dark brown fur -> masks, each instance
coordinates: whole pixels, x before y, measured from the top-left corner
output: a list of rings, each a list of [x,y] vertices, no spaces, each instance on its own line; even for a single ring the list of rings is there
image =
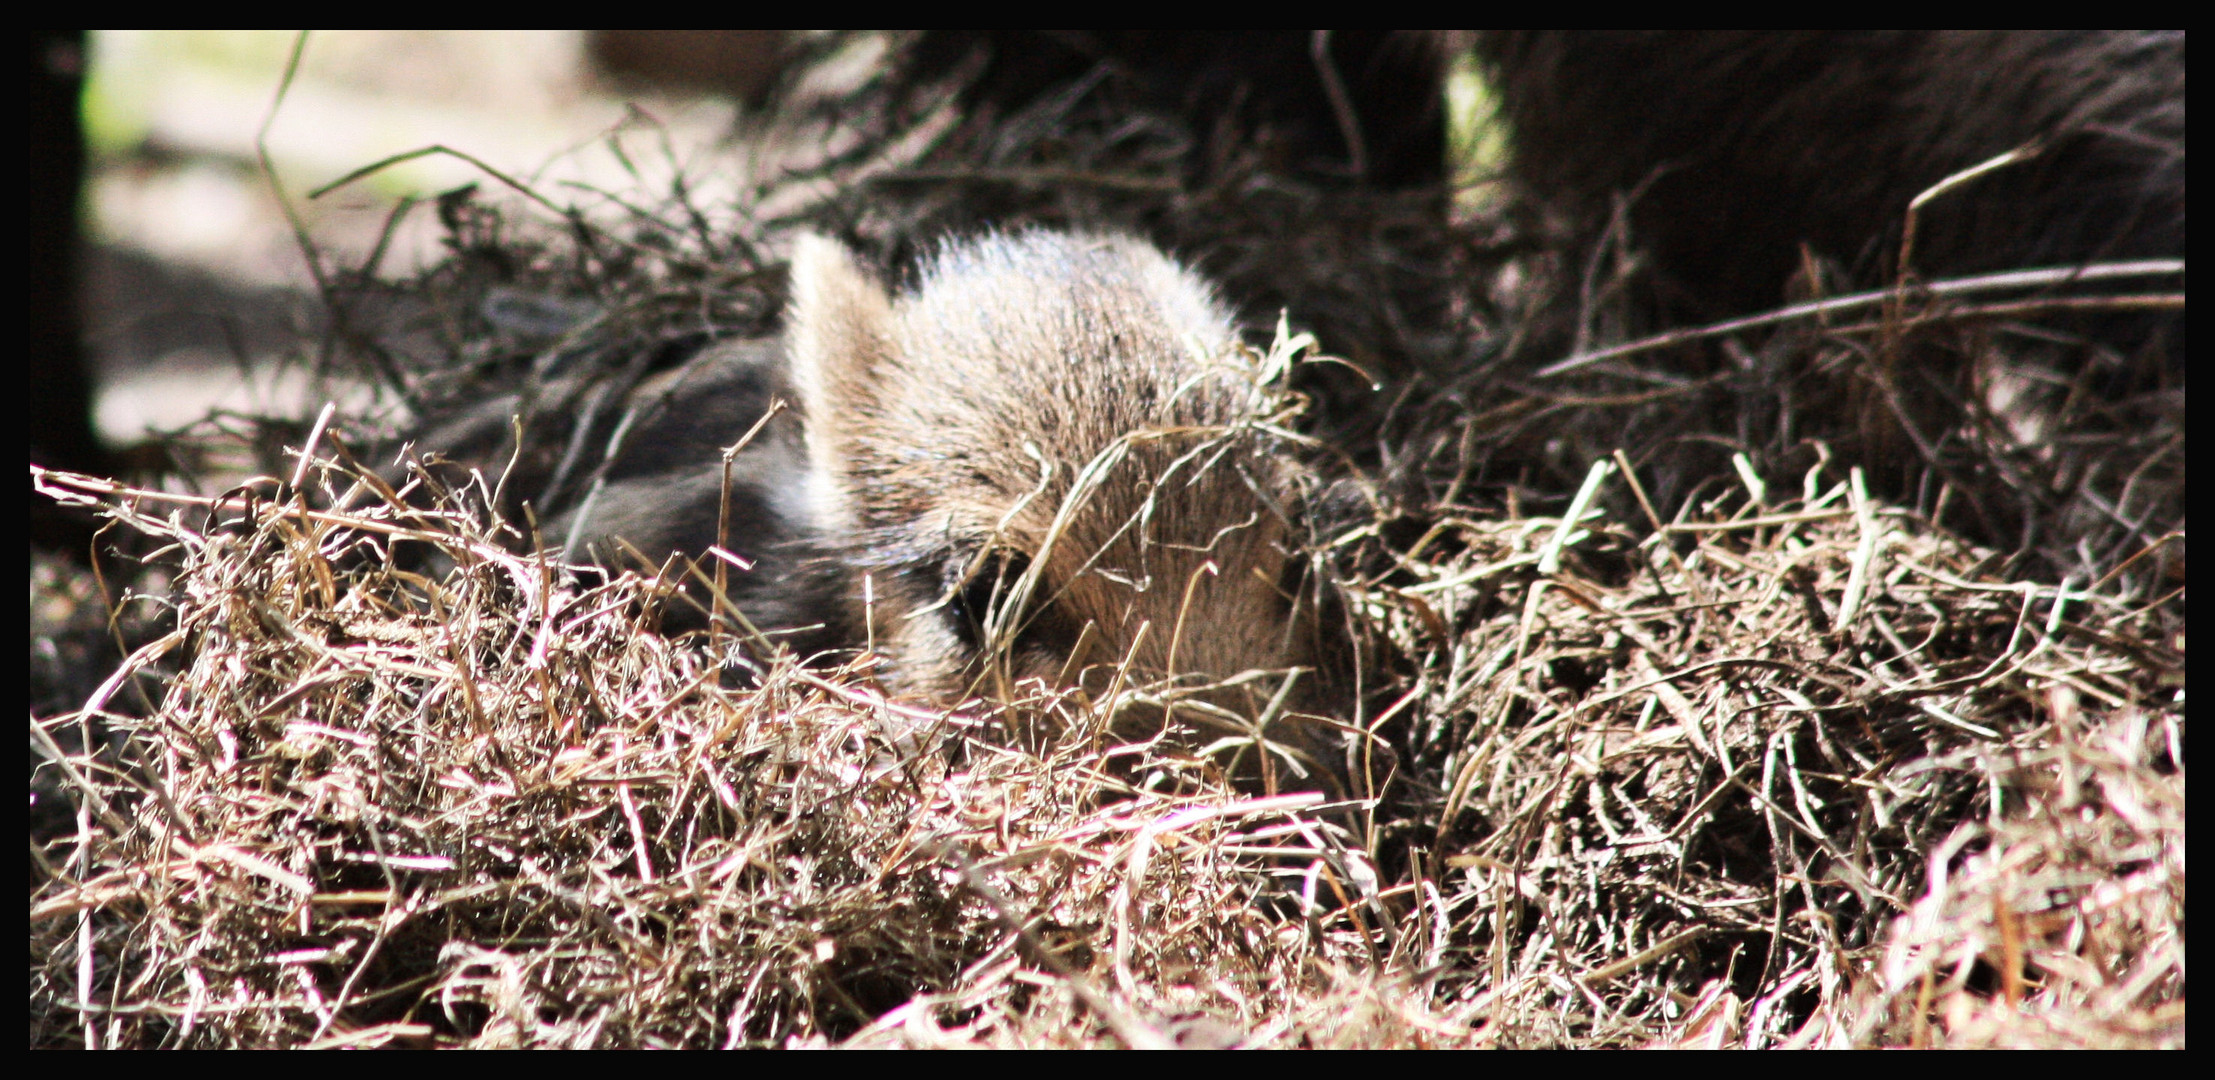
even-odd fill
[[[726,583],[748,617],[807,654],[844,647],[852,635],[840,621],[830,571],[814,548],[802,505],[805,464],[798,419],[791,411],[770,415],[777,400],[791,401],[781,341],[771,338],[720,341],[624,390],[602,373],[585,371],[537,382],[524,390],[495,397],[432,426],[415,441],[420,455],[481,470],[504,496],[501,512],[520,527],[527,505],[537,522],[536,543],[561,551],[567,560],[650,573],[676,555],[699,560],[718,545],[754,568],[727,572]],[[673,605],[663,625],[676,630],[700,626],[708,598],[690,577],[692,602]],[[722,452],[746,436],[766,415],[769,419],[726,470]],[[463,469],[434,470],[449,486],[462,481]],[[521,454],[514,449],[517,422],[528,431]]]
[[[1858,271],[1865,282],[1887,281],[1909,200],[1946,177],[2036,140],[2044,152],[1936,200],[1920,217],[1914,266],[1924,277],[2102,259],[2184,256],[2184,39],[2181,33],[2072,31],[1498,32],[1476,38],[1513,135],[1512,173],[1533,195],[1591,230],[1605,226],[1617,197],[1631,195],[1630,241],[1653,254],[1663,286],[1682,313],[1700,318],[1775,306],[1801,262],[1801,245]]]

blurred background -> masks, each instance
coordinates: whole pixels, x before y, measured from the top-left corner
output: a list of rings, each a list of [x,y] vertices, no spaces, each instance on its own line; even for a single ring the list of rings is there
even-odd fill
[[[502,187],[486,166],[567,206],[587,193],[650,189],[682,170],[699,206],[729,205],[745,182],[746,160],[726,147],[747,107],[759,105],[796,39],[781,31],[191,31],[41,31],[36,43],[42,119],[37,152],[52,158],[48,219],[75,221],[76,239],[59,230],[34,236],[33,261],[53,264],[35,276],[34,339],[43,352],[34,399],[52,404],[50,431],[33,426],[33,460],[106,473],[118,463],[102,456],[202,419],[214,408],[292,415],[309,408],[306,371],[272,361],[316,336],[315,283],[300,237],[310,236],[326,265],[404,275],[439,257],[440,231],[434,213],[394,212],[467,185]],[[1465,57],[1447,80],[1452,156],[1467,181],[1490,170],[1499,152],[1480,80]],[[97,444],[63,427],[82,399],[94,418]],[[1488,198],[1488,185],[1463,182],[1461,202]],[[381,161],[390,163],[327,193],[320,190]],[[73,143],[84,152],[81,173],[65,160]]]
[[[86,374],[99,447],[66,447],[67,433],[46,437],[59,460],[97,468],[101,455],[201,419],[213,408],[286,412],[309,408],[303,368],[273,362],[313,334],[315,281],[295,228],[307,232],[329,266],[360,267],[374,255],[383,272],[404,274],[439,256],[436,215],[393,211],[469,184],[500,186],[482,167],[455,154],[433,152],[398,161],[327,193],[310,195],[366,166],[435,147],[446,147],[567,202],[581,189],[622,190],[649,174],[683,170],[709,186],[732,173],[712,159],[747,101],[767,86],[780,43],[776,32],[525,31],[193,31],[44,32],[36,58],[58,109],[75,100],[84,155],[75,242],[34,237],[33,259],[73,253],[74,263],[37,276],[49,290],[75,293],[32,305],[62,320],[74,305],[80,329],[35,333],[55,355],[41,369]],[[71,135],[60,121],[43,143],[65,144]],[[50,391],[63,416],[71,389]],[[81,364],[61,355],[74,343]]]

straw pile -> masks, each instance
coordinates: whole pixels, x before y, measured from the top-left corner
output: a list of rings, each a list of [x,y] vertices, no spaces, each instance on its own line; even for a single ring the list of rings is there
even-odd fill
[[[1110,747],[1081,712],[1040,745],[1009,746],[1006,712],[921,716],[870,691],[866,673],[779,665],[756,687],[729,686],[713,643],[642,632],[652,582],[630,576],[595,589],[494,543],[484,520],[381,503],[348,513],[308,511],[296,499],[184,501],[59,475],[43,479],[176,546],[173,630],[138,650],[84,709],[33,728],[79,814],[53,845],[33,912],[35,1042],[104,1045],[785,1045],[836,1040],[927,1045],[1545,1045],[1932,1042],[2114,1044],[2182,1040],[2182,623],[2108,590],[1994,581],[1981,554],[1816,473],[1793,498],[1735,492],[1665,523],[1537,517],[1442,520],[1407,550],[1346,536],[1395,568],[1348,585],[1360,617],[1405,657],[1352,753],[1365,802],[1242,792],[1174,743]],[[63,752],[45,732],[104,721],[131,737],[113,756]],[[164,672],[157,710],[128,720],[110,702],[140,672]],[[433,544],[456,568],[436,581],[394,568],[391,549]],[[314,472],[331,495],[370,476],[320,461]]]

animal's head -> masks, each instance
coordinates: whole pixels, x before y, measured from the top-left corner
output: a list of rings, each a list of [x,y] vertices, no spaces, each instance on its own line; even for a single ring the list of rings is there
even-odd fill
[[[795,252],[789,335],[793,382],[805,424],[815,518],[872,580],[869,625],[895,691],[951,703],[973,694],[1004,696],[1023,680],[1100,690],[1120,668],[1125,684],[1191,685],[1302,662],[1294,518],[1302,472],[1281,441],[1257,425],[1254,375],[1239,366],[1234,323],[1203,281],[1146,243],[1125,237],[1035,232],[950,244],[924,266],[912,291],[895,299],[833,241],[806,237]]]

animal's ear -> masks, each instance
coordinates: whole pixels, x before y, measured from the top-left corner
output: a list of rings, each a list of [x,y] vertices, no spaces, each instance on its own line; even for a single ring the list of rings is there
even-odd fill
[[[893,358],[893,312],[889,294],[857,264],[852,254],[838,242],[811,233],[798,237],[791,266],[791,297],[787,328],[791,378],[805,430],[818,511],[831,523],[852,522],[853,510],[848,494],[855,437],[875,424],[882,378]]]

